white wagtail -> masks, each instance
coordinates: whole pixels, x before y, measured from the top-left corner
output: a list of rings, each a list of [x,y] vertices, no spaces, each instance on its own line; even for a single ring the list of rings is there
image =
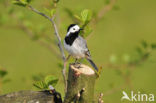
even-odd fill
[[[77,60],[77,59],[86,58],[89,62],[95,69],[96,70],[98,71],[98,69],[94,62],[92,61],[90,53],[88,49],[87,44],[85,39],[79,35],[80,31],[84,29],[81,29],[78,25],[74,24],[72,24],[68,27],[67,32],[67,33],[64,40],[64,46],[67,51],[68,51],[69,55],[73,56],[75,59],[76,57],[76,62]]]

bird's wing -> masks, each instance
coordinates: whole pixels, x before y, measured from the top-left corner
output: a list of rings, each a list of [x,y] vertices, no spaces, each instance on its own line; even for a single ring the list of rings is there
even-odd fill
[[[79,36],[77,39],[78,42],[76,43],[80,46],[78,47],[81,47],[82,52],[84,52],[86,56],[91,57],[89,50],[87,46],[87,42],[86,41],[83,37]]]

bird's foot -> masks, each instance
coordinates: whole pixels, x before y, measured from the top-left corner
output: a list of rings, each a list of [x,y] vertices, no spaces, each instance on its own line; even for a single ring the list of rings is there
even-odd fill
[[[74,62],[73,64],[75,65],[79,64],[80,65],[82,63],[78,62]]]
[[[77,64],[74,63],[75,68],[79,68],[77,69],[81,68],[81,63],[75,63]]]

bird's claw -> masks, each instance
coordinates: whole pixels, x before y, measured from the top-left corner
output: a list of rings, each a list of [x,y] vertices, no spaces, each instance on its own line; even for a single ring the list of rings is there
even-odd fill
[[[79,69],[80,67],[81,69],[81,63],[74,63],[75,65],[74,66]]]

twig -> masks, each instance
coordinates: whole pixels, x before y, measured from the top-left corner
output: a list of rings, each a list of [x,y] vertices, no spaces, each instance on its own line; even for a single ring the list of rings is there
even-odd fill
[[[52,19],[50,17],[43,13],[34,8],[30,5],[28,5],[28,8],[34,12],[42,16],[51,21]]]
[[[45,42],[41,40],[37,40],[38,43],[43,46],[50,50],[51,52],[55,53],[58,58],[60,58],[60,56],[57,52],[52,46]],[[20,23],[19,27],[25,32],[26,32],[26,33],[30,38],[34,38],[32,37],[34,36],[32,31],[26,27],[21,23]]]
[[[16,21],[20,22],[17,24],[20,24],[15,27],[14,25],[15,29],[18,28],[22,29],[28,36],[32,39],[35,35],[32,30],[31,30],[23,24],[24,23],[20,21],[16,15],[12,14],[10,16],[14,18],[15,20],[16,18]],[[60,54],[50,45],[47,43],[43,41],[38,39],[39,40],[36,40],[39,44],[45,47],[51,52],[57,54],[55,56],[59,58],[60,58]],[[49,36],[44,34],[44,36],[43,36],[47,42],[51,42],[52,44],[53,41]],[[11,28],[13,28],[12,26]]]
[[[57,37],[58,41],[58,46],[62,55],[62,58],[64,62],[66,59],[63,49],[61,42],[61,39],[59,35],[58,30],[55,23],[53,19],[54,19],[54,16],[51,18],[45,14],[32,7],[31,5],[28,5],[28,9],[29,8],[36,13],[44,17],[50,21],[51,21],[52,24],[54,28],[55,32],[55,36]]]
[[[57,27],[54,21],[54,16],[51,18],[45,14],[32,7],[31,5],[28,5],[28,8],[34,12],[44,17],[49,20],[52,24],[53,28],[54,26],[55,35],[57,38],[58,42],[58,46],[62,56],[62,58],[64,65],[62,72],[64,80],[65,87],[65,91],[66,93],[67,84],[66,80],[67,82],[66,75],[66,71],[65,73],[66,69],[66,59],[63,49],[61,42],[61,39],[59,34],[58,31]]]
[[[78,92],[74,99],[74,103],[79,103],[79,99],[80,99],[82,95],[85,90],[85,88],[82,88],[81,91]]]
[[[103,18],[104,15],[111,10],[112,10],[113,7],[117,0],[110,0],[110,3],[102,8],[97,15],[97,20],[101,20],[99,19]]]
[[[90,23],[91,25],[92,23],[93,28],[95,28],[97,23],[105,16],[105,14],[111,10],[112,10],[112,9],[115,4],[117,0],[110,0],[110,3],[106,5],[103,6],[101,10],[98,11],[100,12],[98,12],[96,17],[95,15],[95,19],[94,17]],[[92,34],[93,36],[93,32],[87,37],[88,40],[91,36]]]
[[[103,93],[100,93],[98,101],[98,103],[104,103],[103,99],[102,101]]]
[[[57,36],[58,42],[58,46],[62,55],[63,62],[64,61],[66,61],[66,59],[63,49],[61,42],[61,39],[59,35],[58,30],[55,23],[53,19],[54,19],[54,16],[51,20],[52,23],[54,27],[56,38]]]

